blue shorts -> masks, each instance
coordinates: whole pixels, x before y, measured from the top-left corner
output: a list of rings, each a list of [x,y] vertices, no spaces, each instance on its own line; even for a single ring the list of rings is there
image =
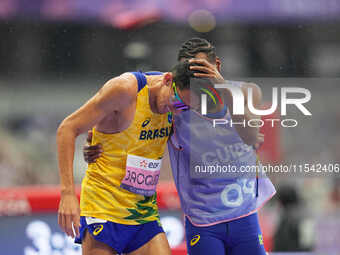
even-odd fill
[[[242,255],[246,254],[259,255],[265,255],[266,253],[264,248],[262,235],[259,224],[257,213],[252,214],[252,215],[239,219],[206,227],[199,227],[195,226],[186,218],[185,226],[186,230],[186,236],[188,252],[189,255],[204,255],[208,254],[221,255]]]
[[[141,247],[149,241],[155,236],[160,233],[164,232],[162,227],[158,221],[154,221],[143,224],[137,225],[128,225],[120,224],[112,222],[91,217],[87,217],[81,216],[80,221],[81,226],[80,229],[80,237],[75,237],[75,243],[81,244],[84,237],[85,231],[87,229],[94,239],[98,241],[102,242],[113,248],[117,253],[129,253]]]

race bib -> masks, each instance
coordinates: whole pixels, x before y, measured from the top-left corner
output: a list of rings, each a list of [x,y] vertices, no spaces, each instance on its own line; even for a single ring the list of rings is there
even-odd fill
[[[158,183],[161,165],[162,160],[155,160],[143,157],[132,155],[128,155],[126,165],[126,172],[125,176],[122,181],[120,187],[125,189],[136,194],[147,196],[152,196],[155,192],[157,183]]]

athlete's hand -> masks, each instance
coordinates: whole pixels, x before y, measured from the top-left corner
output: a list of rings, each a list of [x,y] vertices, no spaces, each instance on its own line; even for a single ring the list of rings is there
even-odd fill
[[[254,149],[257,150],[260,148],[264,141],[264,134],[262,133],[258,133],[257,140],[256,144],[254,145]]]
[[[194,58],[189,60],[189,63],[193,63],[200,64],[197,66],[190,66],[191,71],[192,70],[204,72],[205,73],[195,73],[194,76],[201,78],[201,77],[206,78],[211,78],[213,79],[215,83],[224,83],[224,79],[217,69],[216,66],[210,63],[205,59],[202,59]]]
[[[88,163],[95,163],[98,158],[100,157],[102,152],[103,152],[101,144],[91,145],[92,137],[92,131],[88,131],[87,142],[83,147],[83,152],[84,160]]]
[[[75,236],[79,237],[80,235],[79,229],[80,225],[80,212],[79,203],[77,198],[75,194],[72,194],[68,193],[66,194],[62,194],[59,206],[58,215],[58,223],[61,228],[67,235],[72,237],[73,239]],[[74,232],[73,230],[74,227]],[[74,233],[75,230],[75,235]]]

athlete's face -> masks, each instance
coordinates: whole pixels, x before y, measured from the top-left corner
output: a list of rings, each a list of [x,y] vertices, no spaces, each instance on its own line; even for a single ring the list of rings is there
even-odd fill
[[[161,86],[160,92],[157,98],[157,104],[158,112],[162,114],[168,112],[172,112],[176,114],[189,109],[190,101],[190,89],[183,90],[179,89],[173,81],[171,73],[166,73],[163,78]]]
[[[162,80],[161,81],[161,85],[158,96],[157,97],[156,104],[157,102],[158,113],[163,114],[169,112],[177,113],[174,103],[175,94],[174,93],[172,86],[173,82],[172,77],[172,73],[165,73]]]

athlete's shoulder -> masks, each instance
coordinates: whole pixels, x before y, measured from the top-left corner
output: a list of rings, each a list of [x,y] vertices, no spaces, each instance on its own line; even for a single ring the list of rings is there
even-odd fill
[[[250,82],[240,82],[240,86],[243,88],[247,89],[250,88],[254,90],[258,90],[261,91],[260,85],[259,87],[256,83]]]
[[[250,88],[258,90],[261,90],[261,88],[256,84],[252,82],[244,81],[227,80],[225,80],[225,83],[230,85],[237,86],[243,88]]]
[[[255,92],[253,93],[261,93],[261,89],[260,86],[255,83],[251,82],[242,82],[241,84],[241,88],[246,90],[251,89]]]
[[[135,99],[135,98],[137,94],[138,90],[137,82],[133,75],[129,73],[124,73],[120,75],[110,79],[104,85],[101,89],[99,93],[106,95],[109,97],[113,96],[116,97],[118,96],[121,99],[125,101],[130,101],[131,99]]]
[[[118,110],[127,106],[136,99],[137,91],[137,83],[133,76],[127,73],[123,74],[115,77],[107,81],[99,91],[95,98],[98,105],[102,107],[111,109]]]
[[[132,96],[136,95],[137,91],[137,81],[132,73],[124,73],[111,79],[107,81],[103,88],[106,88],[111,91],[116,91],[120,93],[122,93],[122,95],[132,95]]]
[[[260,104],[262,100],[262,91],[260,87],[255,83],[251,82],[242,82],[241,85],[240,85],[243,92],[246,97],[247,98],[248,98],[248,94],[250,90],[251,91],[253,99],[256,103],[256,104]]]
[[[262,99],[262,91],[260,87],[255,83],[246,81],[242,81],[226,80],[226,84],[227,84],[241,88],[243,94],[246,100],[247,100],[249,91],[250,89],[254,100],[258,103],[260,103]]]

